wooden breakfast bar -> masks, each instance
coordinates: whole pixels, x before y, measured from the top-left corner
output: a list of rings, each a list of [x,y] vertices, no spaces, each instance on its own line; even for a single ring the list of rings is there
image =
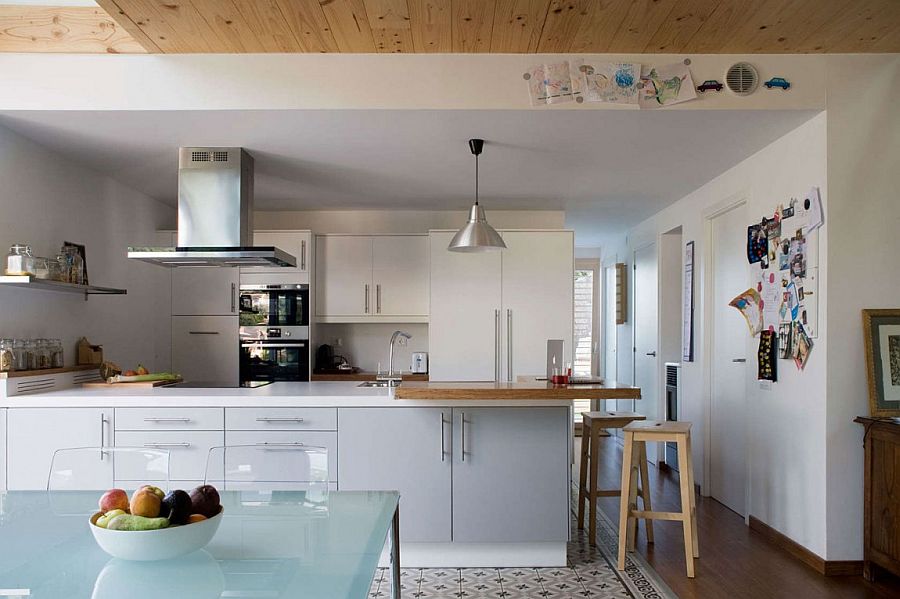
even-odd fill
[[[404,382],[395,390],[395,398],[409,400],[559,400],[563,401],[582,400],[603,400],[618,399],[637,400],[642,398],[640,388],[621,384],[613,381],[600,383],[556,385],[546,381],[533,379],[514,382]]]

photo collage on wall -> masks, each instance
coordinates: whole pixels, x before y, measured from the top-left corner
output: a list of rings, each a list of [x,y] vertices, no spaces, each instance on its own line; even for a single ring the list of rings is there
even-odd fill
[[[799,371],[805,368],[813,346],[807,299],[814,293],[806,288],[809,281],[809,234],[824,223],[819,188],[813,187],[802,201],[792,198],[787,206],[778,205],[772,214],[747,227],[746,248],[748,262],[758,267],[754,272],[755,285],[733,299],[729,304],[738,309],[746,319],[752,336],[760,336],[758,354],[758,380],[777,381],[777,359],[792,360]]]

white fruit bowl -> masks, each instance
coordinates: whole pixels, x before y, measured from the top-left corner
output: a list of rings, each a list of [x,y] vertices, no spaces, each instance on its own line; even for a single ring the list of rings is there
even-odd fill
[[[99,547],[111,556],[125,560],[142,561],[153,561],[171,559],[202,549],[212,540],[221,523],[224,510],[220,509],[216,516],[199,522],[162,529],[146,531],[131,531],[109,530],[95,525],[95,521],[103,514],[99,512],[91,516],[89,527]]]

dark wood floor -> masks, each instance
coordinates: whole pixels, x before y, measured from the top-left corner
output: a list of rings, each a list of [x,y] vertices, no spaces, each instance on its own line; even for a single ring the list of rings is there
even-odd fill
[[[746,598],[750,599],[863,598],[895,599],[900,597],[900,580],[883,573],[876,583],[868,583],[861,576],[845,577],[824,577],[747,527],[741,517],[713,499],[700,497],[697,504],[700,551],[700,559],[695,562],[696,578],[688,579],[685,574],[683,541],[680,523],[660,521],[654,523],[655,543],[648,547],[642,523],[636,548],[681,599]],[[653,510],[676,511],[680,508],[678,473],[671,471],[659,470],[651,465],[650,470]],[[617,488],[620,484],[621,448],[614,438],[605,438],[601,444],[601,484],[603,488]],[[617,524],[619,509],[619,498],[599,498],[599,508]],[[576,461],[580,455],[580,439],[576,438]],[[576,462],[574,471],[577,478],[578,466]]]

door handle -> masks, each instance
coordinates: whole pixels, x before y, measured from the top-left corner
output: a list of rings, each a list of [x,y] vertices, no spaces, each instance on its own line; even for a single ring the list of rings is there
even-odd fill
[[[194,335],[216,335],[221,334],[217,331],[189,331],[189,334]]]
[[[507,381],[512,383],[513,369],[512,340],[512,310],[507,308],[507,363]]]
[[[364,310],[367,315],[369,312],[369,285],[365,284],[364,288],[365,296],[365,305]]]
[[[158,417],[160,418],[153,417],[148,418],[143,418],[144,422],[152,423],[175,422],[188,423],[192,420],[189,418],[166,418]]]
[[[650,351],[652,352],[647,352],[646,355],[651,357],[655,357],[657,356],[657,352],[655,351]]]
[[[100,460],[103,461],[105,454],[104,450],[105,446],[105,429],[107,421],[103,412],[101,412],[100,425]]]
[[[305,271],[307,269],[306,264],[306,241],[302,239],[301,244],[301,263],[300,268]]]
[[[304,418],[294,417],[278,417],[280,418],[272,417],[260,417],[256,418],[257,423],[258,422],[268,423],[273,422],[298,422],[296,423],[304,422]]]
[[[376,311],[379,315],[381,312],[381,286],[380,284],[376,284]]]
[[[465,414],[463,411],[461,414],[460,426],[461,432],[461,461],[464,462],[466,454],[465,435],[466,422],[465,418]]]
[[[441,423],[440,424],[440,438],[441,462],[444,462],[446,453],[445,446],[445,425],[444,414],[442,411],[440,414]]]
[[[731,360],[734,363],[744,363],[746,362],[746,358],[735,358]]]
[[[500,378],[500,310],[495,308],[495,345],[494,349],[495,355],[495,381],[499,382]]]
[[[236,310],[236,284],[232,282],[231,285],[231,311],[233,314]]]
[[[146,443],[142,446],[149,448],[163,448],[172,447],[187,448],[191,447],[191,442],[180,442],[164,443],[152,442],[150,443]]]

